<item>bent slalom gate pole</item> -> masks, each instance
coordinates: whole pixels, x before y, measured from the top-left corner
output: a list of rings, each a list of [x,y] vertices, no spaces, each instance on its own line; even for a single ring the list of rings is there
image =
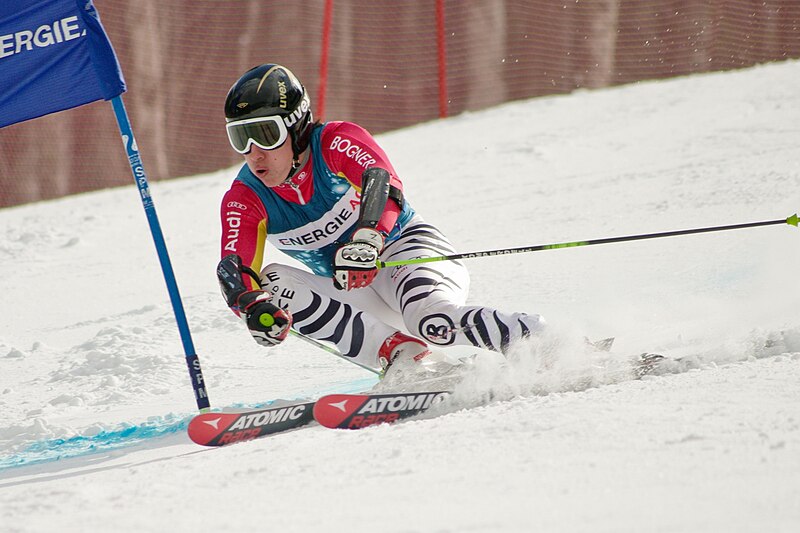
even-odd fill
[[[185,353],[188,368],[198,408],[202,413],[210,408],[210,402],[205,388],[199,360],[194,347],[172,267],[164,238],[151,196],[146,176],[128,117],[121,96],[112,99],[112,104],[132,172],[138,188],[165,279]]]
[[[798,215],[795,214],[787,218],[760,222],[745,223],[732,225],[709,227],[645,234],[570,242],[501,249],[468,253],[429,257],[395,261],[377,261],[376,265],[378,269],[390,267],[433,262],[522,253],[547,250],[605,244],[658,238],[683,235],[723,231],[773,225],[779,225],[786,224],[798,227]]]

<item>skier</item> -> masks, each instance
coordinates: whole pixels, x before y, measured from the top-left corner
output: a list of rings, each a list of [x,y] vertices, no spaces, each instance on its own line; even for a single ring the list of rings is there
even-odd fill
[[[466,305],[470,276],[461,262],[449,261],[377,269],[376,260],[393,261],[455,253],[451,243],[437,228],[425,222],[404,197],[403,186],[384,151],[364,128],[349,122],[314,122],[308,92],[288,68],[266,63],[248,71],[231,87],[225,102],[226,129],[231,145],[246,161],[221,202],[221,260],[216,270],[227,305],[245,321],[255,341],[264,346],[280,345],[292,327],[315,340],[333,342],[341,353],[355,362],[390,375],[419,372],[437,366],[428,343],[441,347],[459,345],[505,352],[513,342],[539,332],[545,324],[540,315],[502,312],[488,307]],[[389,181],[388,201],[367,217],[360,206],[364,181],[387,174]],[[302,263],[308,270],[272,262],[262,268],[265,241]]]

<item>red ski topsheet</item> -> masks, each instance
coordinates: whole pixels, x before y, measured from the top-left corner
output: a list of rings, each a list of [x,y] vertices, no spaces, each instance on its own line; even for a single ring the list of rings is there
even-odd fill
[[[390,423],[423,412],[436,402],[448,395],[448,392],[418,392],[416,393],[377,394],[335,394],[322,397],[316,403],[313,410],[314,418],[322,425],[329,428],[350,429],[357,429],[383,423]]]
[[[267,435],[300,427],[309,423],[313,420],[313,413],[312,409],[314,402],[304,403],[265,408],[236,413],[215,412],[199,414],[190,421],[187,431],[191,440],[198,444],[208,446],[219,446],[256,438]]]

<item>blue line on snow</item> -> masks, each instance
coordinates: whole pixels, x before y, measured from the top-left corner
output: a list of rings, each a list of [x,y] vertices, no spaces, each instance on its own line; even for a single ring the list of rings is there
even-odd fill
[[[194,414],[186,415],[170,415],[152,418],[141,424],[121,424],[118,428],[106,431],[90,436],[76,436],[68,438],[44,439],[32,442],[27,447],[12,455],[0,457],[0,470],[49,462],[122,448],[134,446],[148,440],[164,437],[185,431]],[[359,392],[370,388],[375,382],[375,378],[371,377],[333,386],[324,390],[316,390],[312,394],[300,395],[301,398],[315,398],[326,394],[335,393]],[[238,408],[258,408],[265,407],[275,402],[274,400],[257,404],[241,405],[232,406]]]
[[[166,436],[186,429],[191,416],[183,416],[171,415],[166,417],[153,417],[147,422],[137,425],[123,424],[116,429],[101,432],[91,436],[76,436],[68,438],[45,439],[33,442],[16,454],[0,458],[0,471],[9,468],[31,465],[101,452],[131,446],[142,442],[146,440]]]

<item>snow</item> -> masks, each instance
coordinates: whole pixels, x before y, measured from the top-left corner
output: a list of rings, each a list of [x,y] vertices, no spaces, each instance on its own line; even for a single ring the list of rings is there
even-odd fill
[[[454,403],[420,419],[353,432],[313,427],[215,450],[192,445],[183,430],[195,407],[181,343],[141,204],[132,186],[0,210],[0,278],[2,282],[0,345],[0,528],[4,531],[171,531],[264,529],[274,531],[797,531],[800,525],[800,285],[797,281],[800,234],[788,225],[470,260],[472,302],[544,314],[553,330],[545,339],[520,347],[503,367],[495,358],[481,357],[478,375],[456,391]],[[787,218],[797,211],[800,180],[800,62],[790,61],[751,68],[517,102],[379,136],[404,181],[408,198],[429,222],[439,225],[463,252]],[[223,303],[214,275],[219,243],[218,202],[236,172],[231,170],[150,184],[214,408],[369,389],[375,377],[297,339],[269,351],[256,345]],[[621,381],[596,368],[581,346],[583,336],[617,338],[611,359],[648,351],[693,358],[696,368],[677,374]],[[498,400],[480,405],[491,392]]]

